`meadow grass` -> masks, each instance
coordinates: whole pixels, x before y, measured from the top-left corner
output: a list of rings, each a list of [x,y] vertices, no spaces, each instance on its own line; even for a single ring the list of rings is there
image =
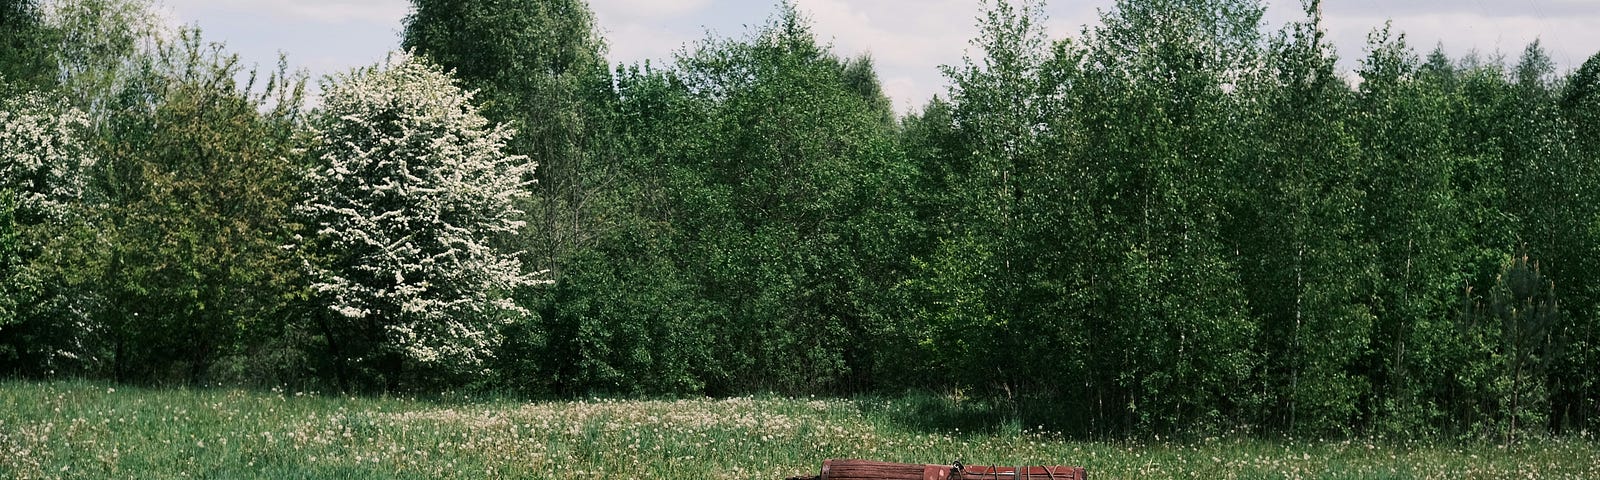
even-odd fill
[[[973,430],[943,429],[908,421],[924,413],[927,397],[863,399],[751,398],[638,401],[523,402],[368,398],[221,389],[142,389],[81,382],[0,382],[0,478],[413,478],[418,479],[519,478],[780,479],[791,475],[815,474],[824,458],[861,458],[912,463],[1025,464],[1085,465],[1094,479],[1231,478],[1600,478],[1600,443],[1582,439],[1545,439],[1510,446],[1421,443],[1311,442],[1211,439],[1177,443],[1115,443],[1067,441],[1049,432],[1013,424]]]

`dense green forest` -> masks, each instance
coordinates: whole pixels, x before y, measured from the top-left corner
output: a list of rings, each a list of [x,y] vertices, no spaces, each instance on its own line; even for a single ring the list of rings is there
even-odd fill
[[[168,31],[145,0],[0,0],[0,374],[26,378],[83,377],[138,384],[231,385],[394,393],[473,389],[533,397],[940,392],[1008,408],[1015,417],[1090,438],[1221,433],[1511,438],[1600,430],[1600,125],[1600,54],[1564,73],[1535,42],[1514,59],[1449,56],[1378,24],[1362,52],[1333,52],[1312,0],[1298,22],[1270,29],[1256,0],[1120,0],[1094,24],[1060,42],[1046,37],[1040,3],[987,1],[968,60],[946,68],[949,90],[907,116],[893,112],[869,57],[839,57],[791,3],[748,33],[687,44],[669,64],[610,65],[592,15],[582,0],[414,0],[398,53],[370,67],[322,79],[320,100],[307,107],[307,79],[287,65],[257,73],[195,29]],[[1354,76],[1336,68],[1339,54],[1360,56]]]

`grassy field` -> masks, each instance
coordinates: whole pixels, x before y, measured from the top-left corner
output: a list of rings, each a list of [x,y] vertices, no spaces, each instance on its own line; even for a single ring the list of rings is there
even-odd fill
[[[1600,478],[1600,444],[1590,440],[1543,440],[1512,447],[1349,442],[1299,443],[1220,439],[1180,444],[1118,444],[1063,441],[1053,434],[1013,425],[978,432],[938,429],[913,422],[930,399],[882,400],[824,400],[775,398],[663,401],[597,401],[526,403],[385,399],[228,390],[159,390],[110,387],[103,384],[0,382],[0,478],[553,478],[774,479],[814,473],[824,458],[863,458],[914,463],[946,463],[959,459],[971,464],[1070,464],[1086,466],[1094,479],[1139,478]]]

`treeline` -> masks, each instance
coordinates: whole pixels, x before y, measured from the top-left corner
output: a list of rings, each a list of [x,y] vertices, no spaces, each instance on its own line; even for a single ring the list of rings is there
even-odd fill
[[[908,116],[896,116],[867,57],[839,57],[790,3],[742,38],[713,37],[685,47],[669,65],[613,65],[583,1],[415,0],[398,57],[326,80],[320,106],[304,106],[305,79],[283,68],[256,76],[196,31],[164,32],[142,0],[0,1],[0,120],[0,366],[24,378],[75,375],[141,383],[215,383],[374,391],[475,388],[535,396],[945,391],[1009,406],[1015,415],[1084,436],[1196,435],[1230,431],[1302,435],[1515,436],[1595,430],[1600,424],[1600,140],[1600,55],[1563,74],[1536,42],[1515,59],[1418,52],[1400,32],[1375,28],[1353,79],[1340,73],[1313,0],[1303,20],[1269,32],[1251,0],[1123,0],[1075,37],[1050,42],[1039,3],[988,2],[968,60],[946,70],[950,90]]]

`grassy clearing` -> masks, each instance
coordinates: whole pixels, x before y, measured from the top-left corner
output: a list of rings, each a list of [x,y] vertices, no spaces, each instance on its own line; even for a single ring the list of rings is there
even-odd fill
[[[161,390],[109,387],[100,383],[0,383],[0,478],[572,478],[641,478],[776,479],[815,471],[823,459],[848,457],[922,463],[963,460],[971,464],[1075,464],[1087,467],[1093,478],[1600,478],[1600,445],[1591,440],[1544,440],[1511,447],[1348,442],[1303,444],[1219,439],[1183,444],[1118,444],[1063,441],[1051,433],[1011,425],[979,432],[935,429],[905,421],[917,416],[928,400],[824,400],[777,398],[662,401],[597,401],[526,403],[351,398],[232,390]]]

